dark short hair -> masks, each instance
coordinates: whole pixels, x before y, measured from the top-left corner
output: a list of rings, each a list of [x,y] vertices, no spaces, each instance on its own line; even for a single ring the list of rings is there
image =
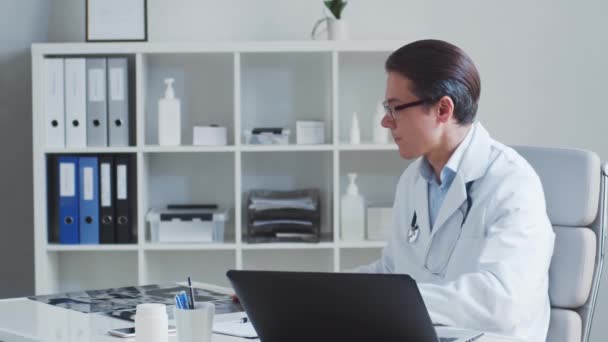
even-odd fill
[[[420,40],[404,46],[393,52],[386,61],[385,68],[387,72],[395,72],[409,79],[413,85],[412,92],[421,99],[429,99],[429,104],[434,103],[444,96],[449,96],[454,103],[454,111],[457,121],[462,125],[472,123],[476,115],[481,87],[479,74],[473,62],[460,48],[441,40]]]

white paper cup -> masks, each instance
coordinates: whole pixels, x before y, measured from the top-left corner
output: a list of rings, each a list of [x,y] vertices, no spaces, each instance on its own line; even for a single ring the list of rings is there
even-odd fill
[[[194,310],[183,310],[176,307],[174,309],[174,315],[177,332],[177,340],[180,342],[211,342],[212,338],[213,318],[214,320],[215,307],[213,303],[204,302],[200,303],[196,303]]]

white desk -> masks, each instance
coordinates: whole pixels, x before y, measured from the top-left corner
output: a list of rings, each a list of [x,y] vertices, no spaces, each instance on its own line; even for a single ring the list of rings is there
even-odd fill
[[[57,342],[61,341],[78,342],[125,342],[130,340],[108,336],[107,331],[111,329],[133,326],[130,322],[113,318],[100,314],[86,314],[45,304],[24,298],[0,300],[0,341],[9,342],[35,342],[42,341]],[[214,334],[212,342],[251,342],[260,340],[244,339]],[[477,341],[482,342],[512,342],[515,340],[496,336],[487,335]],[[169,340],[173,342],[178,341],[173,335]],[[217,317],[221,319],[230,319],[230,317]]]

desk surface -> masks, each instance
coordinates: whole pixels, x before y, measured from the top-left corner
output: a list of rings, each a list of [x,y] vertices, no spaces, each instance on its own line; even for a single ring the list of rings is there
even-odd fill
[[[104,342],[125,342],[130,340],[110,336],[106,332],[111,329],[133,326],[131,322],[126,321],[99,314],[86,314],[34,301],[24,298],[0,300],[0,341],[13,342],[53,341]],[[253,340],[214,334],[212,342],[252,342],[260,340]],[[498,336],[486,335],[477,341],[484,342],[513,342],[514,340]],[[217,315],[216,320],[234,319],[234,314],[228,315]],[[175,336],[171,336],[169,341],[176,342]]]

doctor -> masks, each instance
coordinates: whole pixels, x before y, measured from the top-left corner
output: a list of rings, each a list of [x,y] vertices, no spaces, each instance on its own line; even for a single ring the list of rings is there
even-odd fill
[[[434,323],[498,333],[529,341],[545,341],[549,325],[550,309],[548,290],[548,272],[554,244],[554,234],[547,216],[543,189],[538,176],[528,163],[512,149],[492,139],[482,125],[475,120],[480,92],[480,77],[471,59],[459,48],[443,41],[423,40],[402,47],[390,55],[385,66],[388,74],[385,106],[386,114],[382,121],[383,126],[390,129],[401,156],[406,159],[415,159],[399,178],[394,202],[393,233],[379,260],[369,265],[358,268],[359,272],[408,274],[415,279]]]

